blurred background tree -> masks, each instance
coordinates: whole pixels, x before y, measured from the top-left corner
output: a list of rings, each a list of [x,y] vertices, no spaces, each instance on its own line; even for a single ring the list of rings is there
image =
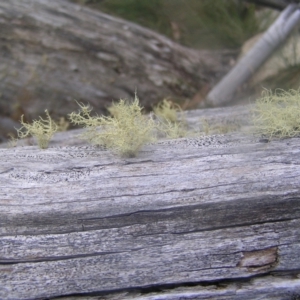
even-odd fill
[[[263,30],[268,26],[268,21],[261,26],[261,18],[268,18],[270,22],[272,21],[270,10],[258,19],[256,13],[257,7],[253,4],[238,0],[153,0],[149,1],[143,0],[73,0],[73,1],[102,11],[131,21],[147,27],[167,36],[176,41],[186,46],[201,49],[238,48],[250,37]]]
[[[266,30],[276,18],[284,7],[290,3],[299,3],[299,0],[174,0],[71,0],[73,1],[131,21],[147,27],[167,36],[180,44],[191,48],[213,50],[236,49],[241,55],[245,54],[254,43],[246,43],[251,37],[255,41],[259,38],[259,34]],[[285,47],[278,50],[276,56],[264,65],[260,73],[246,86],[242,88],[246,96],[260,94],[262,86],[268,88],[298,89],[300,85],[300,53],[299,26]]]

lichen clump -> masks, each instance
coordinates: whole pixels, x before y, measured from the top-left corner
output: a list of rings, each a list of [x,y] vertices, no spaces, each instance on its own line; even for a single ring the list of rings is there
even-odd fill
[[[24,115],[21,116],[21,118],[20,122],[22,126],[21,128],[17,130],[18,136],[20,138],[24,138],[30,135],[36,138],[38,143],[38,146],[42,149],[46,149],[48,146],[49,142],[53,135],[58,129],[58,127],[56,123],[52,120],[47,110],[45,110],[46,115],[46,119],[41,118],[40,116],[38,120],[33,120],[33,123],[31,124],[24,122]]]
[[[254,115],[253,119],[256,132],[268,138],[277,138],[294,137],[300,134],[300,91],[294,90],[285,91],[283,90],[276,90],[274,94],[270,91],[266,90],[263,93],[261,98],[257,100],[254,109]]]
[[[184,119],[182,114],[179,114],[182,112],[181,107],[177,104],[169,100],[165,99],[156,105],[153,109],[154,113],[159,122],[158,129],[161,132],[168,138],[173,139],[183,137],[187,135],[186,128],[186,123]]]
[[[180,112],[182,111],[179,105],[169,100],[165,99],[159,103],[153,109],[154,112],[156,116],[160,118],[164,121],[166,120],[173,123],[179,122],[178,112]]]
[[[156,127],[155,123],[153,119],[142,114],[142,107],[138,104],[140,103],[136,95],[134,101],[130,103],[128,101],[122,100],[113,106],[114,116],[91,116],[90,114],[92,110],[90,107],[79,103],[80,108],[80,112],[72,112],[69,116],[72,123],[83,126],[88,130],[81,136],[85,139],[95,145],[99,145],[104,146],[116,152],[122,156],[129,157],[134,157],[142,147],[147,143],[153,142],[156,140],[154,131]]]

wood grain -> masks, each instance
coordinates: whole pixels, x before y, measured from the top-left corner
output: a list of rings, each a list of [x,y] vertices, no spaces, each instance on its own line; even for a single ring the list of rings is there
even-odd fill
[[[79,132],[60,133],[51,143],[49,149],[41,150],[34,146],[21,146],[10,149],[0,149],[0,299],[43,299],[67,295],[85,299],[146,299],[208,299],[214,295],[219,299],[258,299],[259,292],[267,299],[288,299],[300,292],[300,284],[298,275],[300,268],[300,195],[299,191],[300,173],[300,138],[272,141],[268,142],[241,130],[233,133],[160,141],[156,144],[146,146],[136,158],[120,158],[105,150],[85,145],[76,137]],[[191,128],[196,128],[200,117],[223,119],[237,115],[246,123],[247,108],[225,108],[189,112],[186,117]],[[217,286],[223,282],[226,286],[221,291]],[[151,294],[138,294],[144,290]],[[249,287],[253,290],[252,298]]]

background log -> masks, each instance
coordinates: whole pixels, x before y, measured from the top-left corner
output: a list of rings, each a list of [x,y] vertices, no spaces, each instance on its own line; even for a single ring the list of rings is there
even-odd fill
[[[221,299],[257,299],[263,295],[266,299],[292,299],[300,294],[300,245],[299,138],[274,140],[269,143],[249,133],[249,107],[237,107],[186,112],[186,118],[191,128],[199,128],[199,122],[204,116],[208,121],[217,119],[222,123],[236,121],[244,124],[240,131],[226,134],[169,140],[163,140],[156,144],[146,146],[136,158],[120,158],[105,150],[85,145],[77,138],[78,130],[58,134],[45,151],[33,146],[21,146],[10,149],[0,149],[0,299],[41,299],[68,295],[70,299],[94,299],[105,294],[105,299],[178,299],[205,299],[216,295]]]
[[[36,118],[47,109],[53,117],[63,116],[78,108],[74,99],[89,102],[98,113],[104,112],[106,106],[122,98],[132,98],[136,89],[143,105],[149,108],[154,104],[166,97],[171,97],[179,101],[184,101],[192,96],[205,85],[225,74],[228,70],[232,52],[198,51],[184,47],[157,33],[130,22],[62,0],[12,0],[0,2],[0,92],[0,115],[6,115],[18,122],[22,113],[29,119]]]

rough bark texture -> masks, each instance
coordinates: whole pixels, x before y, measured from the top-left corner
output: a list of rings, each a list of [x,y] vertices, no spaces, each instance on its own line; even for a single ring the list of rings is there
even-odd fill
[[[0,299],[42,299],[69,295],[69,299],[212,299],[298,299],[300,292],[300,200],[299,181],[300,175],[299,138],[267,142],[243,129],[235,133],[164,141],[146,146],[136,158],[121,159],[107,151],[84,145],[77,137],[78,130],[58,134],[46,150],[40,150],[35,146],[21,146],[10,149],[0,149]],[[240,107],[188,112],[186,118],[191,128],[199,128],[199,119],[218,120],[223,123],[228,119],[247,124],[248,117],[247,108]]]
[[[136,89],[144,107],[149,107],[166,97],[172,97],[182,101],[192,97],[199,89],[227,73],[232,53],[199,51],[186,48],[175,43],[163,36],[135,24],[62,0],[10,0],[0,2],[0,92],[0,115],[10,116],[17,122],[23,112],[30,119],[42,114],[46,108],[54,116],[65,115],[77,108],[74,99],[88,101],[99,112],[112,102],[124,98],[132,98]]]

